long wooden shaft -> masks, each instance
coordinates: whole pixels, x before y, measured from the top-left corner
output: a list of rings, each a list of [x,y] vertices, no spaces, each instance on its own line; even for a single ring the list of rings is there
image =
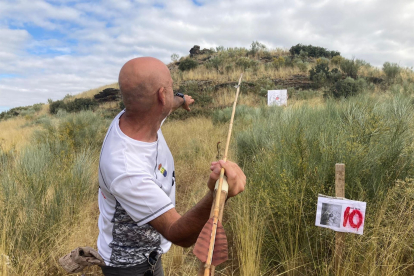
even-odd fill
[[[212,261],[213,254],[216,235],[218,219],[220,208],[219,209],[222,186],[225,170],[224,168],[221,168],[220,174],[219,183],[216,193],[216,199],[214,203],[213,222],[212,231],[210,241],[209,249],[205,266],[205,270],[204,275],[206,276],[210,276],[211,265]],[[235,112],[236,110],[237,101],[240,89],[241,82],[243,74],[241,74],[238,84],[235,99],[233,106],[230,122],[226,145],[225,150],[224,157],[223,161],[227,161],[227,157],[231,136]]]
[[[223,190],[221,192],[219,207],[220,205],[219,220],[221,222],[223,222],[223,218],[224,208],[225,202],[227,198],[227,192]],[[200,263],[198,274],[198,276],[203,276],[204,274],[205,263]],[[214,265],[211,265],[211,275],[214,275],[215,267]],[[214,214],[214,208],[211,209],[210,218],[213,218]],[[214,195],[214,202],[216,199],[216,192]]]
[[[344,198],[345,196],[345,164],[342,164],[338,163],[336,164],[335,165],[335,193],[336,197],[339,197]],[[335,255],[334,268],[335,270],[334,274],[336,275],[340,275],[341,259],[342,259],[343,245],[345,237],[345,233],[340,232],[336,232],[335,235]]]

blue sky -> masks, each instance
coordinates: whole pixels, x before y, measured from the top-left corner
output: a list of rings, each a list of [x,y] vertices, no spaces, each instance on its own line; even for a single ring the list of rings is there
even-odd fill
[[[3,39],[0,45],[0,110],[13,107],[60,99],[67,94],[77,94],[83,91],[116,82],[119,70],[126,61],[136,56],[154,56],[168,63],[172,54],[187,55],[190,48],[196,44],[204,48],[220,46],[231,47],[249,47],[252,41],[259,41],[271,48],[288,48],[298,43],[315,45],[338,51],[345,57],[362,59],[379,67],[387,61],[410,67],[414,66],[414,34],[411,29],[414,18],[414,2],[401,0],[392,1],[380,0],[323,0],[319,1],[249,0],[228,1],[210,0],[161,0],[157,1],[137,0],[99,0],[93,1],[71,0],[1,0],[0,5],[0,35]]]

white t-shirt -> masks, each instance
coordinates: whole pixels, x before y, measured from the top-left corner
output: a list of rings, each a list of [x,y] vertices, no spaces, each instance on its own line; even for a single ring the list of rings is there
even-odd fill
[[[175,173],[173,158],[160,129],[157,133],[158,137],[156,142],[149,143],[135,140],[125,135],[119,127],[119,118],[125,111],[121,111],[115,118],[109,128],[102,146],[99,167],[99,183],[100,187],[98,198],[100,213],[98,222],[99,234],[97,243],[98,251],[108,266],[123,267],[133,266],[145,262],[150,252],[155,250],[161,253],[166,253],[172,244],[167,240],[148,223],[165,212],[175,207]]]

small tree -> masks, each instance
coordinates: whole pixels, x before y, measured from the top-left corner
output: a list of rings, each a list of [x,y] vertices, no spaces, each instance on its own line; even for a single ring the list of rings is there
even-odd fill
[[[400,73],[401,69],[399,65],[397,63],[393,63],[385,62],[382,69],[383,71],[386,75],[387,80],[390,81],[394,80]]]
[[[250,49],[249,54],[254,55],[258,54],[257,53],[266,49],[266,46],[263,44],[257,41],[253,41],[250,47]]]
[[[345,59],[341,61],[340,65],[340,69],[350,77],[354,79],[357,79],[358,73],[360,66],[354,59],[352,60]]]
[[[179,55],[175,53],[174,52],[171,56],[172,63],[173,61],[174,63],[178,61],[179,59]]]

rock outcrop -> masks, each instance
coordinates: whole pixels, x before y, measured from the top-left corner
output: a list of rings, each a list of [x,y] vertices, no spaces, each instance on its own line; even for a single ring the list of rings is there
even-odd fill
[[[197,55],[207,54],[211,54],[213,52],[209,49],[204,48],[203,50],[200,50],[200,46],[196,45],[194,45],[193,48],[191,48],[189,52],[190,52],[190,57],[193,57]]]

